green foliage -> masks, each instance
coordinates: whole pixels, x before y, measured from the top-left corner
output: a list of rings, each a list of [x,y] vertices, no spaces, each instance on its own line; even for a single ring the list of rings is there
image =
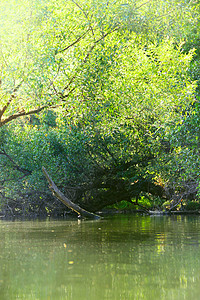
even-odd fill
[[[196,187],[199,182],[199,49],[199,3],[179,0],[173,1],[162,1],[154,0],[145,2],[139,1],[85,1],[19,0],[3,0],[0,4],[0,16],[1,20],[0,33],[1,38],[0,49],[0,110],[8,104],[2,118],[17,114],[21,111],[29,112],[39,107],[53,105],[54,110],[45,110],[40,114],[19,120],[0,129],[0,145],[9,156],[0,155],[0,163],[3,167],[1,171],[0,178],[7,196],[15,195],[17,189],[21,191],[32,190],[46,190],[46,185],[40,167],[45,166],[59,186],[65,190],[70,185],[90,189],[83,195],[79,195],[79,201],[89,195],[93,200],[108,189],[107,182],[118,181],[119,186],[124,184],[126,192],[134,199],[132,188],[139,179],[149,180],[172,188],[175,195],[185,192],[189,183]],[[147,207],[162,205],[162,200],[147,200],[147,195],[142,195],[141,204]],[[91,185],[98,182],[99,187],[92,190]]]
[[[110,207],[110,208],[114,208],[115,209],[124,211],[125,210],[132,210],[136,208],[130,203],[125,201],[121,201],[120,203],[117,203]]]
[[[191,211],[198,210],[200,209],[200,203],[197,201],[188,201],[186,205],[185,204],[185,209],[190,211],[191,209]]]
[[[1,68],[1,92],[3,96],[1,105],[5,104],[14,88],[20,83],[23,83],[17,92],[17,97],[12,102],[9,108],[11,113],[23,108],[28,111],[35,107],[44,104],[56,103],[62,99],[69,99],[66,104],[67,108],[74,109],[74,95],[67,97],[72,88],[80,88],[80,80],[84,86],[83,75],[85,75],[85,80],[96,82],[98,76],[106,81],[109,66],[119,68],[115,64],[126,48],[128,43],[141,44],[141,48],[145,47],[146,41],[150,40],[165,39],[167,35],[171,37],[173,33],[179,34],[187,29],[188,18],[194,20],[192,7],[182,1],[164,2],[155,0],[145,3],[130,1],[126,3],[119,1],[104,2],[100,1],[82,1],[78,2],[58,0],[60,1],[44,0],[40,1],[34,0],[26,0],[10,1],[1,1],[1,27],[0,31],[1,39],[1,52],[0,56]],[[96,66],[88,72],[88,59],[92,56],[96,61]],[[173,23],[174,29],[169,32]],[[97,86],[92,93],[97,92]],[[181,38],[186,37],[182,33]],[[127,58],[125,53],[123,60]],[[90,92],[93,89],[90,84]],[[149,39],[143,40],[144,36]],[[105,63],[107,70],[105,74]],[[115,79],[115,74],[111,77]]]
[[[154,208],[154,203],[153,202],[155,201],[152,201],[146,197],[145,196],[141,196],[138,202],[141,206],[146,207],[148,209]]]

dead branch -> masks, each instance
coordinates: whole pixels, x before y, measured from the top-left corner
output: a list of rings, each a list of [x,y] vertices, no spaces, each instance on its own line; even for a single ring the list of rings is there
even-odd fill
[[[97,219],[101,218],[101,217],[93,213],[87,211],[83,209],[79,206],[71,201],[60,191],[51,178],[44,167],[42,167],[43,172],[49,184],[49,187],[55,197],[56,197],[66,206],[77,213],[77,214],[86,218],[90,218]]]

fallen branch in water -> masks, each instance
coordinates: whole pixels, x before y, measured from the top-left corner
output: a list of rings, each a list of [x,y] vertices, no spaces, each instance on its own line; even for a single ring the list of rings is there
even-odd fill
[[[55,197],[56,197],[66,206],[74,211],[81,216],[85,217],[86,218],[100,219],[101,218],[100,216],[93,213],[87,211],[83,209],[76,204],[71,201],[60,191],[51,178],[44,167],[42,167],[43,172],[49,184],[49,187]]]

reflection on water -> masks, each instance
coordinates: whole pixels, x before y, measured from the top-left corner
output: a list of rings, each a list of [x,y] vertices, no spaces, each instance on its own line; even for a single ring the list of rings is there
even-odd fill
[[[15,222],[0,221],[0,300],[25,299],[56,299],[88,299],[100,300],[105,299],[188,299],[199,299],[200,289],[200,218],[196,216],[188,217],[178,216],[166,217],[132,216],[116,216],[97,221],[74,221],[58,220]]]

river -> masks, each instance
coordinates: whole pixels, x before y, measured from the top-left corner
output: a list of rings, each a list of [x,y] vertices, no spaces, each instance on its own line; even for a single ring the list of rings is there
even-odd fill
[[[0,300],[10,300],[14,299],[53,300],[65,299],[70,300],[98,300],[109,299],[113,300],[140,299],[167,299],[171,300],[176,299],[200,299],[200,216],[159,216],[115,215],[96,221],[60,220],[8,221],[0,220]]]

